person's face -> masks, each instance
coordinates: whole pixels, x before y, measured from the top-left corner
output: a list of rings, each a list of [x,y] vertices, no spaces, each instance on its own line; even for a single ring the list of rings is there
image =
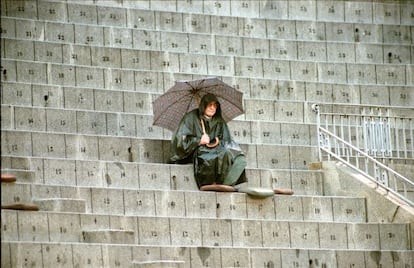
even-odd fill
[[[215,115],[217,108],[217,104],[216,102],[213,102],[209,103],[206,107],[205,112],[204,112],[206,116],[211,117],[213,117]]]

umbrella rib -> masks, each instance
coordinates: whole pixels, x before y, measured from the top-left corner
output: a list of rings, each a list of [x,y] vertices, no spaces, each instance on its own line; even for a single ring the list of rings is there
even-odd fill
[[[194,87],[189,83],[191,82],[187,81],[184,83],[186,84],[192,88],[194,91]]]

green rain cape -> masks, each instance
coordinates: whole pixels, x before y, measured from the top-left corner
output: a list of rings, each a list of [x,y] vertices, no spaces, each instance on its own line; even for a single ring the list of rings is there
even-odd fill
[[[221,109],[220,104],[214,94],[207,94],[201,99],[199,108],[191,111],[184,115],[176,131],[173,135],[171,143],[171,162],[181,164],[193,162],[194,168],[194,174],[198,187],[214,183],[221,184],[225,178],[232,164],[235,157],[239,155],[244,155],[237,143],[232,140],[228,127],[221,115]],[[206,134],[208,134],[212,142],[217,136],[220,141],[219,145],[213,148],[209,148],[204,145],[198,145],[203,132],[200,120],[201,118],[204,122]],[[210,120],[203,116],[206,105],[214,101],[218,104],[216,113]],[[243,172],[236,184],[246,182],[245,172]]]

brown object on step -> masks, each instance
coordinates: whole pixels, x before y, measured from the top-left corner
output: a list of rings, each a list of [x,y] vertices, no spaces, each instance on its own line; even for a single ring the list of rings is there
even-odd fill
[[[233,187],[228,185],[220,184],[214,184],[210,185],[204,185],[200,187],[200,190],[203,191],[209,191],[226,192],[234,192],[237,190]]]
[[[308,169],[311,170],[321,170],[322,168],[322,162],[314,162],[309,164],[308,165]]]
[[[274,194],[280,194],[289,195],[293,195],[293,191],[290,189],[273,189]]]
[[[10,183],[15,182],[16,180],[16,176],[12,174],[1,174],[1,182]]]
[[[39,209],[38,205],[32,204],[16,203],[14,204],[6,205],[2,205],[1,208],[2,209],[21,210],[30,211],[38,211]]]

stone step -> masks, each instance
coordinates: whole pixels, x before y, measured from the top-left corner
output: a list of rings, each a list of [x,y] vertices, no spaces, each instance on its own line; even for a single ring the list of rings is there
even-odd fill
[[[34,199],[33,202],[38,205],[39,209],[39,210],[46,211],[64,212],[85,213],[86,211],[86,203],[84,199],[64,198],[48,198],[46,199]]]
[[[30,171],[31,170],[35,170],[33,165],[36,161],[34,158],[30,157],[10,157],[4,156],[2,153],[1,159],[2,169],[22,170],[26,170]]]
[[[185,267],[185,263],[184,261],[174,260],[154,260],[152,261],[133,261],[133,267],[136,268],[181,268]]]
[[[88,230],[82,231],[82,242],[89,243],[115,244],[135,244],[135,236],[134,231],[130,230],[112,229],[99,229],[97,230]]]
[[[307,61],[311,59],[317,62],[328,62],[333,59],[341,63],[383,64],[389,52],[401,57],[397,64],[411,64],[409,44],[398,43],[394,44],[354,44],[345,42],[339,47],[347,57],[340,58],[336,55],[330,56],[322,52],[338,50],[338,41],[331,41],[311,40],[306,42],[291,40],[284,42],[267,38],[247,38],[241,37],[229,38],[224,35],[214,35],[194,33],[160,32],[158,30],[148,31],[148,41],[159,42],[164,38],[169,38],[174,45],[166,44],[163,48],[154,47],[152,51],[178,54],[183,53],[191,53],[196,57],[201,55],[208,58],[209,67],[213,67],[213,72],[219,66],[209,63],[210,58],[223,59],[231,56],[269,59],[278,60]],[[10,59],[48,61],[55,63],[58,59],[65,64],[70,63],[72,59],[65,54],[70,52],[68,43],[58,43],[47,41],[28,40],[21,37],[7,37],[2,39],[4,43],[4,58]],[[83,56],[85,65],[96,65],[100,60],[94,57],[90,53],[104,54],[108,55],[125,54],[131,49],[143,51],[148,51],[149,47],[137,42],[135,46],[113,47],[98,43],[87,45],[80,43],[76,43],[76,51],[84,53],[78,56]],[[115,56],[114,58],[110,57],[102,66],[121,67],[119,59]],[[237,51],[230,52],[222,48],[232,45],[227,42],[232,39],[242,43],[237,45]],[[61,49],[53,57],[44,57],[46,53],[41,50],[45,48],[54,49]],[[363,49],[376,54],[371,58],[360,57],[355,59],[355,55],[359,55]],[[79,40],[83,39],[85,34],[89,34],[83,26],[78,26]],[[192,41],[197,43],[206,42],[206,49],[200,50],[192,45]],[[305,54],[311,51],[318,52],[312,59]],[[217,42],[216,47],[210,47],[209,42]],[[141,64],[140,68],[147,69],[150,65]],[[389,63],[394,63],[398,60],[391,57]],[[98,30],[108,30],[108,27],[99,27]],[[226,68],[222,74],[228,74],[227,70],[232,70]],[[134,66],[130,64],[123,68],[131,68]],[[256,54],[254,48],[258,48],[260,52]],[[126,33],[131,35],[132,31],[125,30]],[[134,33],[144,33],[136,29]],[[14,49],[20,53],[12,53]],[[280,50],[285,52],[282,57]],[[69,85],[75,81],[68,81]],[[14,20],[10,20],[19,22],[22,20]],[[6,23],[5,28],[9,27]]]
[[[133,268],[134,263],[167,260],[186,263],[182,267],[243,267],[247,268],[268,267],[292,267],[292,263],[296,267],[405,267],[411,267],[414,262],[414,256],[412,250],[346,250],[324,249],[311,249],[265,248],[192,247],[151,246],[104,244],[68,243],[62,242],[57,243],[43,242],[9,242],[1,241],[2,250],[1,267],[24,267],[28,262],[35,267],[60,267],[64,265],[68,267],[128,267]]]
[[[74,86],[63,87],[49,84],[38,84],[32,85],[26,82],[3,81],[4,94],[2,108],[2,128],[13,124],[18,127],[10,118],[10,114],[5,108],[10,105],[26,107],[51,108],[88,111],[106,111],[110,113],[120,112],[121,118],[127,121],[132,120],[128,116],[135,115],[144,117],[138,118],[143,122],[153,115],[149,112],[151,96],[163,94],[162,88],[172,86],[175,81],[174,76],[163,72],[134,70],[135,75],[147,83],[132,82],[128,83],[124,81],[119,88],[114,88],[113,83],[105,83],[106,88]],[[298,101],[309,103],[309,107],[314,103],[324,104],[324,111],[359,114],[361,103],[360,96],[376,95],[380,98],[388,96],[387,90],[381,87],[365,85],[361,86],[346,84],[311,82],[278,79],[277,81],[267,78],[235,78],[231,76],[222,76],[223,81],[242,90],[247,103],[253,101],[274,101],[278,103],[278,107],[284,108]],[[414,111],[403,107],[410,107],[413,100],[409,93],[412,86],[390,86],[390,90],[396,96],[402,95],[407,97],[388,100],[382,100],[370,99],[370,105],[390,106],[390,115],[414,117]],[[121,107],[119,102],[122,95],[142,101],[139,111],[131,103],[127,101],[128,107]],[[353,110],[349,105],[345,110],[340,100],[346,98],[348,92],[354,92],[355,97],[345,102],[353,106]],[[311,123],[316,123],[316,115],[304,113],[305,118],[300,122]],[[105,101],[104,96],[113,96],[112,105],[118,106],[117,110],[111,109]],[[121,69],[116,70],[127,75],[132,71]],[[154,127],[153,134],[160,135],[158,127]],[[81,94],[84,101],[80,104],[77,100]],[[127,134],[131,129],[125,126],[124,130]],[[187,75],[187,79],[191,80],[194,75]],[[21,98],[15,99],[17,93],[21,94]],[[276,117],[275,121],[286,121]],[[62,102],[62,96],[65,96],[66,102]],[[51,129],[59,127],[59,125],[53,125]],[[67,123],[66,128],[72,125]],[[309,109],[305,104],[303,108]],[[127,117],[121,117],[124,113]],[[334,100],[339,100],[336,104]]]
[[[86,242],[82,232],[88,231],[87,239],[92,238],[97,243],[112,239],[112,234],[109,230],[129,230],[125,232],[114,232],[114,239],[121,233],[126,236],[125,240],[136,244],[150,246],[186,246],[209,247],[262,247],[290,248],[360,250],[405,250],[412,249],[410,233],[412,228],[409,223],[346,223],[324,222],[311,222],[288,220],[209,219],[174,217],[118,216],[83,214],[79,213],[39,212],[2,210],[2,241],[70,242]]]
[[[131,189],[96,187],[76,187],[52,185],[17,184],[2,186],[2,203],[25,202],[34,202],[39,205],[40,210],[49,211],[74,212],[94,214],[137,216],[151,216],[166,217],[173,216],[192,218],[218,218],[241,219],[298,220],[332,222],[366,222],[367,214],[365,198],[361,197],[302,195],[280,195],[276,194],[268,198],[258,199],[244,193],[232,192],[226,193],[191,190],[165,190]]]
[[[47,129],[48,133],[81,134],[90,134],[90,129],[86,128],[87,122],[91,124],[94,122],[101,125],[99,134],[112,136],[123,137],[155,138],[160,139],[170,140],[172,133],[159,127],[153,125],[153,115],[143,114],[126,113],[121,110],[115,112],[101,111],[99,110],[89,111],[70,109],[21,106],[8,106],[2,105],[2,113],[10,115],[9,121],[2,124],[2,130],[44,131]],[[275,121],[270,121],[256,120],[252,115],[250,120],[236,120],[229,122],[229,127],[237,137],[238,142],[248,144],[255,143],[301,145],[311,146],[316,144],[316,126],[312,121],[316,118],[311,113],[307,120],[312,122],[284,122],[280,111],[283,110],[283,112],[307,109],[307,104],[295,102],[285,102],[279,101],[276,107],[267,101],[269,110],[265,113],[274,113],[274,109],[278,110],[278,114]],[[253,111],[259,107],[259,101],[254,101],[250,106],[250,100],[245,103],[252,109],[246,110],[246,114],[255,112]],[[101,95],[105,94],[108,99],[115,99],[114,94],[107,93],[108,89],[99,91],[95,90],[95,95]],[[117,99],[123,99],[122,92],[117,91]],[[126,107],[121,101],[116,104],[122,107]],[[64,124],[60,124],[61,120],[72,123]],[[301,112],[298,117],[303,118],[303,114]],[[94,100],[96,103],[100,100]]]
[[[141,163],[112,160],[88,160],[62,159],[46,157],[23,157],[7,156],[3,155],[1,159],[5,166],[12,162],[17,162],[24,159],[36,170],[37,185],[95,187],[119,188],[128,189],[175,190],[198,190],[193,174],[193,167],[191,164],[185,165],[176,165],[160,163]],[[300,170],[276,168],[277,169],[247,167],[246,174],[249,180],[249,185],[258,187],[281,188],[289,188],[294,190],[295,194],[304,195],[323,195],[323,175],[321,171]],[[289,150],[288,147],[279,147],[280,150],[284,151],[288,154],[293,154],[294,149]],[[93,143],[91,140],[90,144],[92,147]]]
[[[7,156],[55,158],[62,158],[70,160],[100,160],[117,162],[148,163],[167,163],[169,160],[171,141],[167,140],[146,139],[97,135],[62,134],[42,132],[20,131],[11,131],[3,130],[2,149],[2,155]],[[317,146],[289,145],[255,144],[239,144],[247,157],[247,168],[308,170],[308,164],[313,162],[318,158]]]
[[[91,134],[88,124],[100,124],[99,132],[95,133],[100,136],[106,136],[124,138],[131,137],[135,138],[169,140],[171,139],[171,132],[152,125],[153,115],[138,115],[129,113],[98,111],[82,111],[69,109],[39,108],[17,106],[11,107],[2,105],[2,112],[12,114],[10,121],[16,124],[4,123],[1,128],[5,131],[43,131],[47,129],[49,134],[61,134],[72,135]],[[316,125],[309,122],[316,118],[311,113],[303,123],[293,122],[282,122],[286,120],[279,115],[275,121],[253,120],[236,120],[229,122],[229,127],[239,143],[245,144],[296,145],[315,146],[317,142],[316,135]],[[275,110],[286,112],[300,110],[306,111],[308,105],[295,102],[284,102],[260,101],[250,102],[246,101],[246,107],[251,107],[246,112],[246,118],[257,109],[261,109],[260,103],[268,108],[263,113],[275,114]],[[404,154],[401,148],[406,148],[407,158],[411,158],[413,151],[409,149],[412,141],[401,136],[392,143],[400,145],[390,151],[393,157]],[[350,127],[346,136],[357,136],[358,128]],[[364,150],[364,143],[370,140],[359,135],[360,149]],[[401,129],[395,132],[410,136],[408,128],[404,133]],[[73,123],[61,125],[61,120]],[[113,94],[107,94],[108,100],[113,98]],[[118,100],[123,98],[119,91]],[[298,117],[303,118],[302,113]],[[122,103],[117,104],[123,107]]]
[[[146,61],[151,57],[151,66],[139,66],[138,69],[150,72],[171,72],[181,76],[193,73],[190,55],[197,59],[200,73],[206,76],[249,77],[256,79],[277,79],[291,81],[329,83],[347,84],[348,79],[359,87],[387,86],[388,84],[397,87],[412,86],[414,82],[412,77],[407,77],[398,74],[410,71],[410,64],[397,64],[390,66],[383,64],[346,63],[335,63],[336,68],[332,70],[332,63],[307,61],[269,59],[265,58],[250,58],[239,56],[224,56],[202,55],[183,53],[170,53],[162,51],[146,51],[147,55],[138,61]],[[120,68],[120,59],[109,65],[98,61],[94,62],[95,65],[79,66],[71,64],[64,65],[41,61],[22,61],[11,58],[1,60],[6,74],[1,75],[2,81],[27,83],[31,81],[36,84],[46,84],[57,86],[65,85],[83,88],[88,87],[105,88],[105,82],[104,73],[112,72],[111,68],[118,68],[118,72],[123,73],[127,76],[136,68],[132,58],[139,58],[132,49],[122,49],[123,54],[119,49],[112,53],[119,54],[113,57],[117,59],[123,57],[126,65],[131,65],[131,67]],[[149,110],[148,101],[142,102],[135,102],[139,108],[138,112]],[[371,73],[364,83],[358,76],[358,71]],[[17,66],[33,70],[35,76],[29,76],[21,71]],[[63,67],[69,73],[62,78],[56,78]],[[129,101],[137,101],[140,94],[133,92],[129,92],[128,96],[135,96]],[[48,80],[47,69],[56,75],[54,79]],[[163,64],[167,55],[172,59],[167,64]],[[228,71],[224,74],[219,66],[224,66]],[[95,74],[94,79],[87,79],[89,74]],[[103,58],[109,52],[105,50],[101,52]],[[389,72],[394,73],[393,77],[384,76]],[[268,117],[275,119],[274,115],[264,114]],[[226,63],[217,64],[218,59]],[[207,75],[207,68],[212,69]],[[383,104],[390,104],[387,99]],[[299,117],[292,117],[302,122]],[[248,68],[249,64],[256,68]],[[377,103],[382,102],[375,98]],[[356,98],[353,102],[359,103]],[[346,72],[351,67],[352,71]],[[255,115],[262,117],[259,113]]]
[[[31,191],[31,185],[29,184],[15,183],[3,183],[1,186],[1,203],[3,204],[24,203],[32,203],[33,199],[33,197]]]
[[[97,43],[121,47],[132,45],[132,30],[163,30],[160,32],[171,32],[234,36],[250,38],[262,38],[305,41],[323,40],[343,42],[382,43],[382,38],[366,36],[365,31],[374,31],[373,23],[379,24],[389,31],[396,25],[407,28],[413,23],[408,11],[400,13],[403,18],[394,21],[392,16],[378,14],[372,10],[372,5],[362,5],[358,1],[347,3],[344,8],[344,3],[335,3],[331,6],[316,6],[315,2],[310,2],[304,14],[303,6],[284,3],[272,3],[272,9],[258,1],[248,2],[249,8],[242,7],[240,3],[232,4],[225,2],[218,7],[214,2],[187,6],[188,2],[163,1],[158,5],[147,1],[143,2],[129,1],[121,7],[118,3],[112,8],[72,3],[53,3],[62,5],[54,8],[54,15],[48,14],[47,19],[51,23],[59,25],[68,24],[73,27],[66,27],[65,38],[58,38],[57,34],[44,37],[60,43],[81,42],[96,44]],[[10,20],[14,20],[30,29],[32,18],[37,18],[37,10],[41,11],[46,8],[50,8],[51,4],[42,0],[42,6],[32,5],[32,9],[24,10],[10,7],[4,17]],[[122,29],[125,37],[120,34],[115,35],[124,42],[109,41],[102,38],[95,40],[74,40],[74,25],[86,27],[96,27],[95,31],[102,32],[103,27],[112,28],[107,30],[105,35],[114,35]],[[399,36],[391,36],[386,38],[385,43],[410,42]],[[21,38],[30,39],[40,39],[38,32],[28,36],[20,34]],[[309,20],[314,21],[320,20],[317,25],[312,24],[312,35],[306,26],[310,24]],[[376,3],[378,11],[386,8],[383,3]],[[16,36],[8,27],[7,36]],[[354,35],[354,31],[360,27],[361,34]],[[160,47],[160,43],[154,43],[149,47]],[[39,33],[44,31],[44,25],[40,25]],[[104,1],[106,6],[116,2],[108,2]],[[342,10],[333,14],[331,10]],[[407,11],[412,5],[406,5]],[[340,26],[340,32],[334,31]],[[295,34],[297,30],[304,34]],[[405,34],[410,29],[404,29]],[[276,15],[273,10],[278,10]],[[66,9],[70,11],[68,16]]]

